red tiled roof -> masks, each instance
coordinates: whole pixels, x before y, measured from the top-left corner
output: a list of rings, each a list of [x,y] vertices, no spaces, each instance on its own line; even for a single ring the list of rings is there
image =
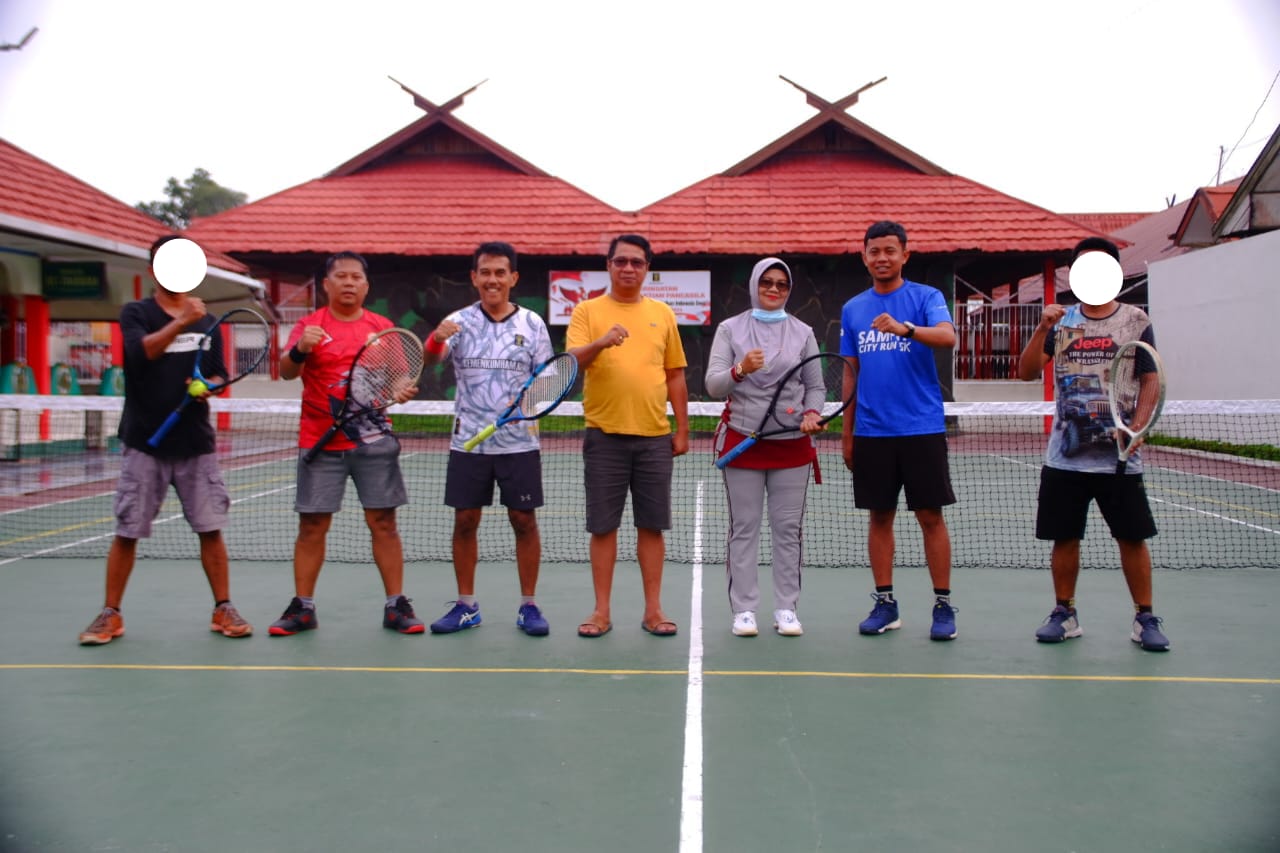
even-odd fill
[[[959,176],[925,174],[907,164],[876,154],[849,152],[813,152],[775,158],[738,177],[711,177],[642,210],[639,217],[657,252],[736,254],[789,253],[844,253],[855,248],[867,226],[880,219],[898,220],[907,230],[912,251],[925,253],[1062,251],[1093,232],[1082,225]]]
[[[128,245],[146,251],[157,237],[175,232],[150,217],[0,138],[0,213]],[[211,253],[210,261],[220,268],[240,273],[247,271],[245,266],[232,258]]]
[[[1131,212],[1127,213],[1063,213],[1062,216],[1073,220],[1103,234],[1112,234],[1152,215],[1153,212]]]
[[[634,225],[628,216],[557,178],[523,174],[496,160],[465,155],[438,155],[374,165],[353,174],[317,179],[193,224],[188,233],[195,238],[234,252],[325,253],[343,249],[372,254],[429,255],[469,255],[480,241],[498,239],[514,242],[522,253],[547,255],[603,254],[612,236]]]

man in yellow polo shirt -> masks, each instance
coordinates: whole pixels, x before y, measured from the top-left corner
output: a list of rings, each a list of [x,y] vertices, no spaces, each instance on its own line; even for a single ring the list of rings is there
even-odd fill
[[[664,303],[641,295],[653,256],[648,241],[640,235],[625,234],[612,239],[606,259],[611,282],[609,293],[577,304],[572,314],[565,345],[577,358],[584,375],[584,408],[586,431],[583,450],[586,512],[595,599],[594,613],[577,629],[581,637],[600,637],[612,629],[610,599],[617,554],[617,533],[629,490],[631,495],[644,599],[643,629],[657,636],[675,636],[678,626],[663,613],[660,599],[665,550],[664,531],[671,527],[671,487],[674,457],[685,454],[689,449],[688,394],[685,376],[686,360],[673,311]],[[668,401],[674,413],[676,428],[673,434],[666,413]]]

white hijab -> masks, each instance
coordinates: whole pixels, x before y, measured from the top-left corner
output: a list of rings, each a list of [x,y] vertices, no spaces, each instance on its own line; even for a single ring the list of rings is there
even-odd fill
[[[724,321],[735,354],[740,356],[753,349],[764,351],[765,368],[748,375],[745,380],[761,388],[768,388],[777,383],[788,370],[803,359],[810,328],[790,315],[781,321],[770,323],[755,319],[750,310]],[[751,274],[748,286],[752,309],[759,309],[759,280],[768,269],[778,266],[785,272],[790,283],[794,284],[790,268],[778,258],[768,257],[755,264]],[[788,301],[791,294],[790,289],[787,294]]]

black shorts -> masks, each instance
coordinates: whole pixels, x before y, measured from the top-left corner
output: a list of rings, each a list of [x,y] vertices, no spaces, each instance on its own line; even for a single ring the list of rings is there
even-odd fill
[[[631,497],[634,527],[665,531],[671,527],[671,488],[674,465],[670,435],[642,436],[606,433],[597,428],[587,428],[584,440],[583,451],[587,531],[593,534],[607,534],[619,528],[629,492]]]
[[[1089,503],[1096,502],[1115,539],[1127,541],[1141,541],[1155,536],[1157,532],[1146,494],[1142,476],[1138,474],[1087,473],[1063,470],[1045,466],[1041,470],[1036,527],[1036,539],[1055,541],[1076,540],[1084,538]]]
[[[540,452],[536,450],[509,454],[482,454],[451,450],[447,466],[444,504],[455,509],[472,509],[490,506],[493,502],[495,481],[499,485],[502,506],[516,510],[533,510],[543,505],[543,497]]]
[[[948,451],[945,433],[895,437],[854,437],[854,456],[853,479],[856,508],[881,511],[896,510],[900,492],[905,489],[907,508],[912,511],[923,509],[936,509],[956,502],[949,475]]]

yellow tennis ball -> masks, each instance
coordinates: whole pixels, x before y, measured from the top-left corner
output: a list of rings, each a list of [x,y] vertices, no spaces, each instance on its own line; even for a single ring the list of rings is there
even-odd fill
[[[200,380],[193,380],[188,387],[188,394],[194,397],[199,397],[209,389],[206,383]]]

